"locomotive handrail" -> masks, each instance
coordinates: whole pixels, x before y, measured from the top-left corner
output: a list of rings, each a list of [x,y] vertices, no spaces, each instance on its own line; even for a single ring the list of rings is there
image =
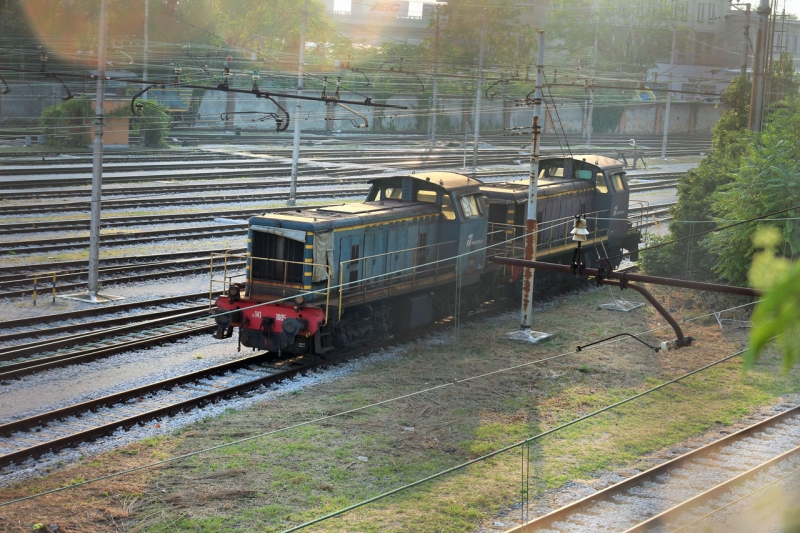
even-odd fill
[[[388,279],[388,287],[390,294],[394,281],[397,277],[401,280],[405,277],[411,276],[411,281],[416,280],[417,272],[426,270],[433,266],[433,279],[437,280],[440,274],[440,263],[445,260],[451,259],[451,257],[440,257],[441,247],[458,243],[457,239],[456,240],[426,245],[353,259],[340,262],[339,269],[339,288],[338,315],[340,320],[342,316],[344,294],[347,289],[361,288],[366,295],[368,283],[372,280],[372,285],[380,282],[382,277]],[[398,272],[394,272],[391,265],[395,255],[432,249],[436,247],[436,259],[419,264],[415,264]],[[345,287],[344,277],[345,265],[360,262],[364,261],[364,273],[363,278],[346,283],[352,287]],[[388,268],[382,273],[372,276],[367,276],[367,260],[372,260],[388,256]]]
[[[244,258],[248,261],[247,265],[248,271],[253,261],[264,261],[278,263],[298,265],[304,267],[321,267],[325,269],[327,273],[327,285],[325,289],[325,321],[323,326],[328,324],[329,316],[331,277],[331,268],[328,264],[309,263],[297,261],[293,261],[270,258],[254,257],[249,254],[233,253],[226,252],[224,253],[212,252],[210,255],[210,262],[209,309],[213,309],[213,283],[222,283],[222,293],[227,295],[226,288],[226,282],[229,286],[233,277],[244,277],[248,274],[240,274],[236,276],[227,277],[227,272],[228,258]],[[213,278],[214,264],[214,256],[224,257],[223,272],[223,276],[221,280]],[[283,284],[287,285],[288,268],[284,268],[284,273]],[[275,302],[284,300],[287,298],[277,298]],[[308,293],[320,291],[308,291]]]
[[[490,222],[487,237],[488,247],[498,249],[503,245],[511,246],[511,254],[524,249],[522,243],[517,243],[525,234],[525,227],[521,225],[495,222]],[[537,251],[545,251],[552,254],[553,247],[557,248],[572,242],[570,234],[565,230],[563,236],[554,238],[553,234],[560,227],[571,223],[575,217],[571,216],[544,222],[538,225],[537,232],[540,236],[537,243]],[[608,228],[599,228],[600,215],[609,211],[607,210],[589,212],[585,215],[587,219],[594,222],[593,231],[593,236],[590,240],[594,242],[608,234]],[[495,240],[492,236],[496,236],[503,233],[507,238],[503,240]]]

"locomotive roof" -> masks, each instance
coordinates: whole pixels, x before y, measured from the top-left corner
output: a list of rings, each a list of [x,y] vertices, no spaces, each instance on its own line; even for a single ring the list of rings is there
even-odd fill
[[[566,178],[559,176],[542,176],[537,179],[538,197],[545,197],[566,192],[595,188],[594,175],[592,179]],[[515,181],[485,184],[480,188],[484,195],[491,199],[500,199],[505,200],[527,198],[529,179]],[[592,154],[573,155],[574,165],[575,170],[589,167],[595,170],[608,171],[622,170],[623,166],[621,162],[608,157]],[[563,168],[565,157],[547,157],[540,160],[540,169],[547,167]]]
[[[575,168],[582,168],[578,165],[585,163],[592,165],[604,170],[610,169],[618,167],[623,169],[623,164],[621,161],[605,156],[594,154],[578,154],[571,157],[577,163]],[[562,161],[568,157],[543,157],[540,161],[540,166],[545,163],[556,161]]]
[[[539,178],[537,185],[537,196],[544,197],[560,193],[585,189],[594,189],[595,185],[594,180],[568,179],[557,177],[550,177],[546,178]],[[522,192],[527,199],[529,180],[520,180],[518,181],[486,184],[480,188],[484,195],[490,198],[504,198],[510,195],[515,197]]]
[[[425,172],[403,175],[380,177],[369,180],[369,183],[378,183],[386,181],[394,181],[404,178],[411,178],[418,181],[423,182],[427,185],[433,185],[432,189],[441,189],[447,191],[452,191],[462,189],[468,187],[479,187],[484,184],[479,180],[457,173],[436,171],[434,172]]]
[[[434,203],[414,202],[405,202],[397,200],[382,200],[384,201],[363,202],[321,207],[299,207],[293,211],[268,212],[263,215],[251,217],[248,222],[252,226],[267,226],[316,232],[365,224],[389,222],[397,219],[439,214],[441,208]]]

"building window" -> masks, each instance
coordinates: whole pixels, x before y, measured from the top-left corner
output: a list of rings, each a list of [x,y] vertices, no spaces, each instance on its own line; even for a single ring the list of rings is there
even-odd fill
[[[408,18],[422,18],[424,5],[422,1],[410,1],[408,7]]]
[[[351,8],[352,0],[334,0],[333,5],[333,12],[340,14],[351,14]]]

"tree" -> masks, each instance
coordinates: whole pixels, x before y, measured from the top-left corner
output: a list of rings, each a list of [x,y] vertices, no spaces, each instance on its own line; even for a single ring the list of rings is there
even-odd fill
[[[775,250],[780,247],[782,237],[776,227],[756,233],[753,242],[754,246],[763,250],[755,254],[749,273],[749,278],[752,285],[766,291],[764,298],[757,306],[752,316],[753,324],[748,349],[745,355],[746,366],[751,367],[766,345],[776,336],[783,353],[784,370],[787,370],[800,359],[800,261],[791,263],[786,259],[775,255]]]
[[[478,3],[471,0],[450,0],[447,5],[440,8],[442,20],[440,39],[440,52],[442,63],[453,68],[470,68],[477,64],[479,55],[481,26],[485,25],[484,63],[487,69],[496,68],[509,70],[516,66],[525,65],[529,63],[534,45],[534,29],[523,23],[523,10],[515,0],[484,0]],[[426,47],[432,51],[433,40],[426,42]]]
[[[746,220],[772,213],[781,212],[758,224],[745,224],[708,236],[705,240],[705,247],[716,257],[715,274],[735,284],[743,284],[747,279],[747,263],[755,251],[751,241],[759,225],[767,225],[779,229],[781,254],[795,258],[800,252],[800,224],[790,218],[800,216],[800,135],[800,104],[794,101],[787,104],[787,108],[773,112],[763,132],[751,138],[753,144],[748,147],[748,158],[742,158],[738,170],[732,174],[733,181],[720,187],[711,197],[711,209],[720,226],[730,220]],[[785,210],[798,206],[797,213]]]
[[[711,195],[719,187],[733,181],[733,175],[739,168],[741,159],[746,152],[750,138],[747,129],[751,81],[745,76],[739,76],[723,91],[720,100],[727,107],[712,133],[712,150],[699,166],[687,172],[677,185],[678,201],[669,211],[673,219],[669,225],[670,232],[668,236],[652,244],[657,244],[689,238],[694,234],[713,228]],[[671,245],[643,252],[641,256],[643,268],[653,274],[676,276],[684,275],[693,248],[698,244],[692,240],[684,240]],[[691,266],[709,273],[714,266],[714,257],[706,254],[697,254],[700,262]]]
[[[792,173],[794,155],[787,151],[794,138],[792,113],[797,111],[798,79],[793,70],[790,56],[783,55],[774,65],[770,79],[772,87],[780,89],[772,98],[764,132],[757,135],[747,131],[751,83],[747,78],[739,76],[724,90],[720,100],[728,107],[714,129],[712,139],[713,151],[694,169],[688,172],[678,185],[678,202],[671,209],[670,234],[662,242],[680,241],[642,254],[642,264],[649,272],[675,276],[686,274],[687,264],[709,276],[716,275],[734,283],[743,284],[746,279],[746,260],[754,254],[750,241],[755,226],[740,227],[697,242],[691,235],[715,228],[717,220],[750,218],[767,213],[781,199],[774,196],[779,181],[790,186],[798,177]],[[783,199],[791,199],[794,191],[787,191]],[[735,206],[731,203],[740,202],[741,206]]]
[[[614,0],[554,0],[552,13],[549,17],[554,36],[560,41],[562,50],[571,57],[581,59],[584,66],[593,62],[589,52],[593,47],[597,37],[597,64],[601,69],[643,73],[659,59],[669,56],[672,40],[673,13],[672,4],[647,2],[621,2]]]

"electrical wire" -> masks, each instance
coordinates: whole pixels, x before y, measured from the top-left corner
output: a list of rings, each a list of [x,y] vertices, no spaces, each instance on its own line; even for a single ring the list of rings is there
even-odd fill
[[[794,206],[789,208],[769,213],[756,217],[740,221],[688,236],[665,242],[660,243],[655,245],[640,249],[639,252],[646,251],[670,245],[711,233],[716,233],[722,230],[727,229],[744,224],[753,222],[759,220],[764,220],[772,216],[794,210],[800,209],[800,206]],[[621,255],[614,256],[610,259],[616,259],[628,254],[619,254]],[[773,219],[777,221],[784,219]],[[706,221],[710,223],[714,221]]]
[[[153,468],[264,437],[364,411],[372,408],[454,386],[460,383],[464,383],[528,367],[532,365],[563,358],[578,353],[576,350],[523,363],[423,389],[370,404],[277,429],[162,460],[91,479],[81,482],[0,503],[0,508],[35,499],[50,494],[72,489],[128,474]],[[626,399],[595,412],[506,448],[432,476],[404,487],[408,488],[430,480],[483,459],[488,458],[557,431],[616,406],[621,405],[672,383],[742,354],[746,350],[742,350],[725,358]],[[684,323],[700,320],[714,315],[710,313],[680,322]],[[637,333],[639,335],[669,328],[669,326],[664,326]],[[610,340],[596,346],[602,346],[619,342],[619,340]],[[753,302],[729,309],[739,308],[756,304]],[[205,319],[194,319],[183,323],[197,322]],[[291,297],[274,301],[286,301],[295,298]],[[399,488],[382,496],[397,493]],[[343,510],[335,515],[342,514]]]
[[[282,533],[292,533],[346,513],[369,504],[374,503],[401,492],[440,478],[480,462],[482,462],[522,446],[526,445],[591,418],[633,401],[706,370],[730,360],[743,354],[747,350],[741,350],[730,355],[639,393],[545,431],[516,443],[506,446],[455,466],[451,467],[432,475],[346,507],[288,529]]]

